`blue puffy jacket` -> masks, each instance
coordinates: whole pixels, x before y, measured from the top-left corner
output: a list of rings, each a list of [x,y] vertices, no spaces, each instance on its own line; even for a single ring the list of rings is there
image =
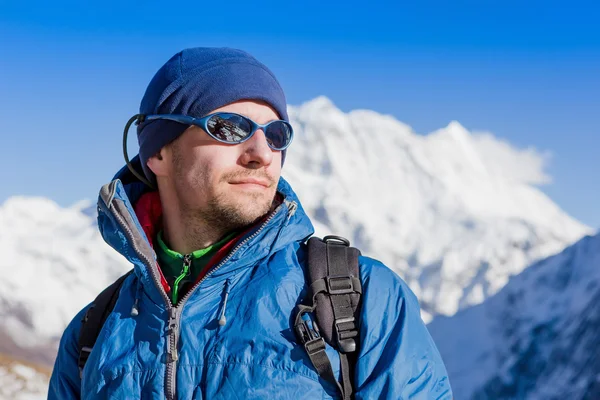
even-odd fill
[[[163,399],[324,399],[339,398],[335,387],[319,378],[302,346],[297,343],[293,328],[294,309],[306,292],[304,269],[307,261],[306,239],[313,233],[313,227],[289,185],[281,178],[278,189],[285,201],[257,228],[243,237],[233,251],[204,278],[198,287],[186,296],[186,300],[173,307],[161,285],[154,253],[131,206],[143,191],[139,181],[124,186],[119,178],[101,188],[98,205],[100,230],[105,240],[134,265],[134,272],[125,280],[113,312],[108,318],[89,357],[81,379],[77,366],[78,350],[77,345],[81,319],[87,307],[76,316],[64,332],[50,382],[49,399]],[[434,343],[421,319],[417,299],[404,282],[391,270],[379,262],[362,256],[359,261],[363,288],[359,354],[354,378],[357,399],[451,399],[451,390],[445,368]],[[339,377],[339,358],[336,351],[328,346],[327,351],[335,373]],[[219,325],[225,291],[229,294],[225,312],[227,324]],[[135,301],[140,314],[132,316],[131,311]],[[124,169],[116,176],[124,179]]]

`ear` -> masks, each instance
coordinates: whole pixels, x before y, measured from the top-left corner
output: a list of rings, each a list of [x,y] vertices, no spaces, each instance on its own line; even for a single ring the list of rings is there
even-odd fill
[[[163,147],[158,153],[151,157],[147,161],[147,166],[157,177],[162,176],[166,176],[168,173],[168,167],[169,167],[167,162],[168,158],[168,152],[167,147]]]

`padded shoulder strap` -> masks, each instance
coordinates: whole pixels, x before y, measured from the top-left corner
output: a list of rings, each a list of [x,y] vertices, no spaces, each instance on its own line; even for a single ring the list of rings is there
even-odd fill
[[[101,292],[96,298],[88,309],[83,318],[78,341],[79,354],[78,365],[81,378],[84,367],[100,332],[106,320],[112,311],[118,298],[120,289],[124,281],[134,270],[130,270]]]
[[[358,334],[356,321],[358,308],[362,291],[360,279],[358,262],[359,250],[351,247],[346,239],[336,236],[326,236],[323,240],[313,237],[308,240],[308,247],[310,288],[320,333],[328,344],[344,353],[353,352],[357,346],[355,338]]]
[[[296,317],[295,328],[299,340],[304,346],[314,367],[322,378],[335,384],[345,400],[352,399],[354,390],[352,380],[358,345],[358,319],[362,286],[360,280],[358,258],[360,251],[349,246],[349,240],[336,236],[327,236],[322,240],[313,236],[308,242],[308,265],[310,292],[312,299],[312,305],[299,305]],[[339,352],[342,381],[338,382],[334,375],[330,361],[325,350],[325,341]],[[312,321],[307,315],[315,313],[316,321]]]

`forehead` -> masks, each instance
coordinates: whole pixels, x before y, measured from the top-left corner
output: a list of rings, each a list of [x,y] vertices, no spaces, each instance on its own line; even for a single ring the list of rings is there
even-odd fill
[[[259,123],[265,123],[270,121],[279,119],[280,118],[277,113],[268,103],[256,100],[240,100],[214,110],[210,113],[219,112],[231,112],[243,115],[248,117]]]

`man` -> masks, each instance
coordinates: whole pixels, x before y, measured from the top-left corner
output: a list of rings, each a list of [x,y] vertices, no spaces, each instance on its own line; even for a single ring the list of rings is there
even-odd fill
[[[118,299],[95,343],[80,378],[78,336],[87,307],[76,316],[63,334],[50,385],[50,399],[142,398],[193,399],[339,398],[338,386],[320,376],[294,333],[293,311],[306,294],[307,239],[313,234],[313,227],[290,186],[280,176],[285,154],[293,135],[287,116],[285,96],[272,72],[246,52],[230,49],[195,48],[179,52],[155,74],[142,100],[138,120],[139,157],[118,172],[114,180],[100,189],[98,224],[105,240],[134,264],[134,272],[124,280]],[[443,362],[422,320],[416,298],[396,274],[376,260],[359,257],[362,290],[358,354],[352,379],[356,399],[451,399],[451,391]],[[328,346],[326,350],[337,378],[340,374],[338,353]]]

